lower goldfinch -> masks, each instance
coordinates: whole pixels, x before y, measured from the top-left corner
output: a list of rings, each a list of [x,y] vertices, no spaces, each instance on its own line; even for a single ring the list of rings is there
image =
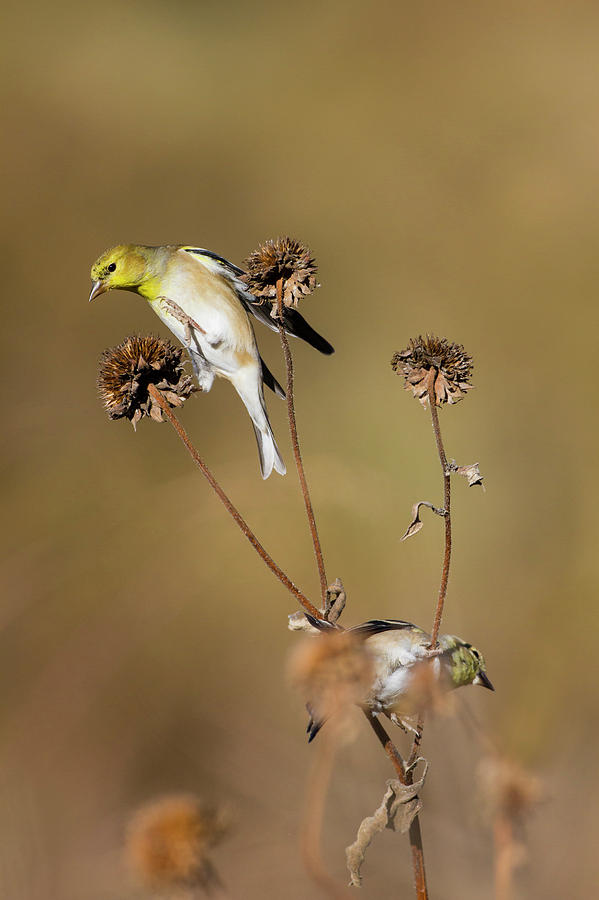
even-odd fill
[[[417,664],[428,660],[433,674],[433,683],[438,685],[440,690],[449,690],[470,684],[478,684],[494,691],[493,685],[486,674],[484,657],[476,648],[453,635],[440,635],[436,649],[430,649],[430,635],[416,625],[400,620],[371,620],[348,630],[350,634],[362,638],[373,665],[373,678],[371,686],[362,704],[376,714],[381,712],[405,730],[416,731],[409,723],[417,711],[414,707],[418,700],[417,695],[422,687],[418,682],[419,673],[423,671]],[[316,719],[313,708],[309,705],[309,710],[312,716],[307,731],[311,742],[324,723],[324,719]],[[337,626],[305,614],[312,626],[322,632],[337,630]]]
[[[152,247],[139,245],[120,245],[102,254],[92,267],[91,276],[93,284],[89,301],[112,288],[136,292],[146,299],[159,317],[188,350],[196,378],[203,391],[209,391],[217,374],[232,383],[244,403],[252,421],[258,445],[262,477],[267,478],[273,470],[285,475],[286,469],[276,444],[264,403],[263,383],[283,398],[285,393],[260,357],[248,312],[273,329],[277,327],[267,311],[258,304],[239,277],[244,272],[210,251],[181,245]],[[295,309],[286,309],[284,315],[285,330],[303,339],[324,353],[334,352],[332,346],[313,330]]]

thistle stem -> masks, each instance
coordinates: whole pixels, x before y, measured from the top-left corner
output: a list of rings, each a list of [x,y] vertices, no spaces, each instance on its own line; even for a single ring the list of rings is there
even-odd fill
[[[424,861],[424,855],[419,817],[417,814],[411,823],[409,831],[409,838],[411,847],[414,882],[417,900],[428,900],[428,891],[426,881],[426,875]]]
[[[332,900],[349,897],[349,892],[330,875],[326,868],[321,855],[321,841],[326,799],[334,767],[334,762],[339,742],[338,726],[333,721],[324,734],[314,757],[306,792],[305,809],[301,835],[301,846],[304,863],[307,871],[312,878]]]
[[[508,818],[499,813],[495,820],[494,829],[495,859],[494,872],[494,890],[495,900],[512,900],[512,888],[513,874],[516,856],[516,847],[511,824]]]
[[[412,820],[409,830],[409,838],[411,850],[414,881],[417,900],[428,900],[428,896],[421,829],[418,814]],[[405,764],[400,754],[377,717],[370,710],[364,709],[364,713],[387,755],[393,764],[399,780],[403,785],[412,783],[411,773],[406,774]]]
[[[438,371],[432,368],[428,379],[428,396],[434,434],[443,476],[444,500],[445,544],[441,579],[431,635],[431,649],[436,646],[438,638],[447,590],[451,557],[452,541],[451,516],[451,478],[441,433],[434,386]]]
[[[202,459],[189,438],[185,430],[171,410],[168,402],[154,385],[150,384],[148,388],[150,395],[159,405],[180,439],[216,494],[247,539],[267,566],[296,599],[305,611],[317,618],[322,618],[322,614],[295,585],[274,561],[259,541],[245,520],[234,506]]]
[[[283,316],[282,295],[283,279],[279,278],[276,283],[277,301],[278,326],[286,367],[287,378],[286,387],[286,395],[289,426],[296,467],[300,483],[317,563],[323,607],[326,599],[327,582],[322,551],[305,473],[302,460],[297,430],[294,402],[294,377],[292,357],[284,326]]]
[[[369,710],[364,707],[363,711],[370,725],[394,767],[399,780],[403,785],[408,784],[405,769],[404,761],[400,753],[391,740],[386,730],[377,717]]]

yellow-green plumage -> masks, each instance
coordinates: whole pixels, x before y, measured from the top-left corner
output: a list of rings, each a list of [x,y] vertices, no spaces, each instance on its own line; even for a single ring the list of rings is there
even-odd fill
[[[486,674],[485,660],[480,652],[470,644],[453,635],[440,635],[436,649],[430,650],[430,635],[422,629],[406,621],[385,619],[369,621],[348,630],[362,639],[372,661],[373,669],[373,679],[370,689],[363,703],[375,713],[383,713],[404,727],[415,712],[414,679],[420,671],[418,664],[426,663],[432,676],[432,683],[438,686],[439,690],[450,690],[470,684],[478,684],[493,690],[492,684]],[[334,626],[306,615],[312,627],[324,632],[330,631]],[[313,719],[309,726],[308,731],[311,741],[323,723]]]

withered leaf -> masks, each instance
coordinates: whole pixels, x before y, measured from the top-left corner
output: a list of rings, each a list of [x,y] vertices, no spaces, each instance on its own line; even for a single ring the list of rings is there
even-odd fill
[[[419,532],[422,529],[423,525],[419,515],[420,507],[424,506],[431,509],[436,514],[440,516],[445,516],[445,510],[436,507],[432,504],[426,501],[418,501],[412,508],[412,520],[401,539],[403,541]]]
[[[423,787],[428,768],[428,762],[420,757],[415,764],[424,763],[424,770],[421,778],[410,785],[404,785],[397,779],[387,781],[387,788],[381,803],[372,816],[366,817],[359,826],[356,839],[346,850],[346,860],[350,875],[350,886],[361,887],[361,867],[364,862],[366,851],[375,835],[387,828],[403,833],[407,832],[413,820],[423,805],[417,795]]]
[[[460,475],[466,478],[469,486],[479,485],[485,489],[483,483],[483,476],[480,472],[479,463],[469,465],[456,467],[455,471]]]
[[[339,619],[345,607],[346,601],[346,593],[341,579],[337,578],[333,584],[329,585],[326,592],[324,615],[329,622],[334,623]]]

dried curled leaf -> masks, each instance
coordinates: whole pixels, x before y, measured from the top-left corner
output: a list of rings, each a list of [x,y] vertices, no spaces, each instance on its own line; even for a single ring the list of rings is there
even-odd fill
[[[419,532],[423,528],[423,523],[420,518],[419,512],[421,507],[424,506],[432,510],[436,515],[445,516],[445,510],[434,506],[434,505],[426,501],[420,501],[412,506],[412,519],[406,531],[400,540],[403,541]]]
[[[337,578],[332,584],[328,586],[326,593],[324,609],[321,610],[325,620],[333,624],[337,622],[345,607],[347,597],[341,579]],[[298,611],[288,616],[288,629],[292,631],[302,631],[312,634],[318,634],[320,631],[311,625],[302,611]]]
[[[350,875],[350,886],[361,886],[361,867],[364,862],[366,851],[375,836],[386,828],[403,833],[407,832],[413,820],[423,805],[417,795],[423,786],[428,769],[428,762],[420,757],[415,764],[424,763],[424,770],[421,778],[410,785],[404,785],[397,779],[387,781],[387,788],[380,805],[372,816],[366,817],[359,826],[356,839],[346,850],[346,860]]]
[[[324,615],[326,620],[332,623],[336,623],[344,610],[346,602],[346,593],[341,579],[337,578],[333,584],[329,585],[326,592]]]
[[[475,463],[467,466],[460,466],[455,468],[456,473],[466,478],[468,482],[468,486],[472,486],[479,485],[485,490],[483,483],[483,475],[480,473],[479,464]]]

